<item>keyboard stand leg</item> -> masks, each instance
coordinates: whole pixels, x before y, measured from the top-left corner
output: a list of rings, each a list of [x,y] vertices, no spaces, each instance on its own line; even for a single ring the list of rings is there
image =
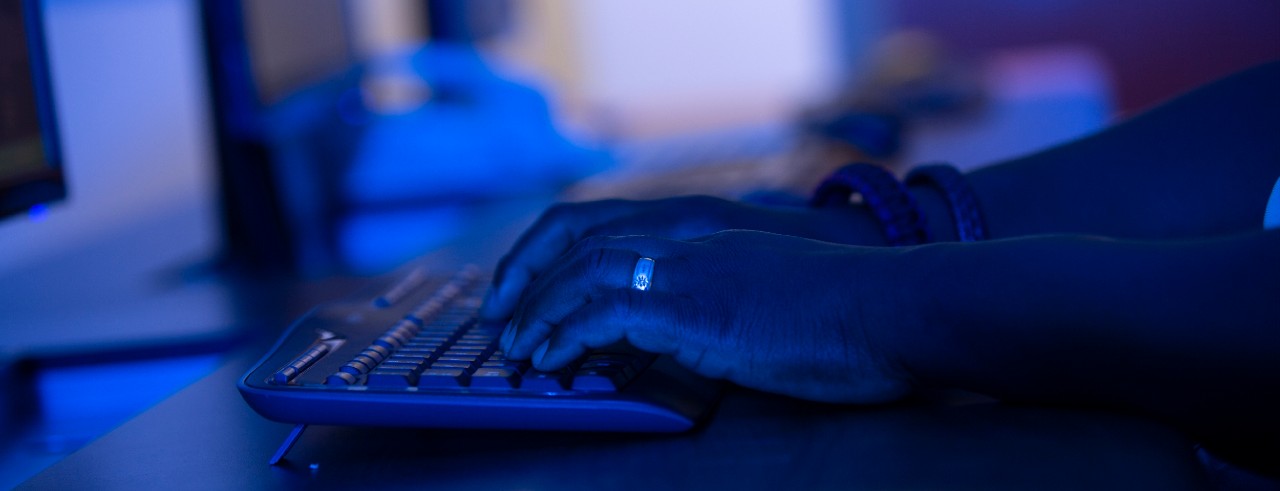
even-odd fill
[[[269,465],[275,466],[281,461],[296,443],[307,426],[306,424],[297,424],[274,454],[269,461]]]

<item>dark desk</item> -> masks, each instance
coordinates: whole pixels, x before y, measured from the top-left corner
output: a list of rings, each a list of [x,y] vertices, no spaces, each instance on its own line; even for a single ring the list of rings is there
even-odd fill
[[[1153,423],[1112,414],[1004,406],[988,403],[957,405],[926,403],[880,408],[855,408],[806,403],[733,388],[709,424],[698,431],[679,435],[641,435],[497,432],[311,427],[282,466],[270,467],[265,462],[292,427],[262,419],[244,405],[233,384],[248,362],[240,359],[209,376],[28,481],[23,488],[92,489],[188,489],[365,488],[375,483],[394,489],[872,489],[1046,489],[1200,489],[1204,480],[1189,443],[1175,432]]]
[[[946,489],[1199,489],[1205,481],[1189,442],[1171,429],[1148,421],[1106,413],[1018,407],[982,402],[964,404],[958,399],[869,408],[814,404],[732,388],[707,426],[683,435],[648,435],[500,432],[311,427],[281,466],[271,467],[265,463],[292,427],[264,420],[246,406],[234,384],[278,332],[263,332],[261,340],[235,356],[224,367],[32,478],[23,488],[90,489],[277,489],[281,488],[500,489]],[[283,304],[281,316],[295,314],[311,301],[306,293],[258,302]],[[493,252],[470,250],[439,254],[442,261],[473,260]],[[510,231],[483,237],[498,246],[509,243]],[[524,224],[516,220],[510,229],[518,231]]]

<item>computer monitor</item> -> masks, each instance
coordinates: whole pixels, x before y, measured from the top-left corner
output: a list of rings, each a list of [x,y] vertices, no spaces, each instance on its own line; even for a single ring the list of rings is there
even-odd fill
[[[66,196],[56,126],[54,119],[40,13],[35,0],[4,0],[0,5],[0,217],[28,211],[38,213],[43,205]]]
[[[237,1],[203,0],[200,5],[216,144],[226,259],[230,265],[252,272],[292,272],[309,256],[322,256],[323,232],[324,211],[306,215],[293,211],[301,207],[322,207],[311,202],[320,202],[329,186],[319,180],[323,173],[289,174],[300,167],[282,164],[283,155],[277,142],[285,129],[293,136],[304,136],[328,111],[305,107],[313,98],[299,101],[298,92],[339,76],[353,61],[345,0],[245,0]],[[278,122],[288,117],[289,125]]]
[[[36,360],[93,358],[87,354],[136,352],[143,348],[166,354],[168,346],[234,337],[237,326],[230,289],[212,279],[206,264],[217,249],[216,219],[207,125],[194,11],[183,2],[51,2],[35,0],[0,0],[0,192],[8,218],[0,223],[0,351]],[[65,195],[65,200],[40,213],[42,205]],[[36,207],[30,218],[13,215]]]

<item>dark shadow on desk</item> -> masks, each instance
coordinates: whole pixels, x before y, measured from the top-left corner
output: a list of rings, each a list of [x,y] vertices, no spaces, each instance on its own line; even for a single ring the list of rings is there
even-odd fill
[[[34,477],[22,487],[45,489],[290,489],[294,488],[477,489],[1049,489],[1202,489],[1205,482],[1189,442],[1173,430],[1141,419],[1106,413],[1006,406],[988,403],[953,405],[930,402],[898,406],[861,408],[809,403],[732,388],[707,427],[684,435],[642,435],[459,431],[323,427],[310,428],[290,454],[288,465],[272,467],[265,462],[292,427],[264,420],[246,407],[232,384],[248,363],[247,359],[229,365]]]
[[[384,481],[395,486],[447,489],[1054,489],[1201,489],[1204,484],[1189,443],[1165,427],[1141,420],[1103,413],[1006,406],[992,403],[958,406],[928,405],[858,408],[807,403],[736,389],[709,425],[699,432],[676,436],[566,434],[337,428],[314,428],[291,456],[291,464],[278,470],[283,482],[352,486]]]

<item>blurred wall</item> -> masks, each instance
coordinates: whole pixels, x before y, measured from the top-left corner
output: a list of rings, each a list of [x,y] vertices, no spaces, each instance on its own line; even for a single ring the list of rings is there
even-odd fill
[[[973,55],[992,50],[1035,45],[1072,43],[1087,44],[1098,50],[1113,71],[1119,109],[1127,113],[1140,109],[1235,71],[1265,61],[1280,58],[1280,0],[990,0],[954,2],[937,0],[896,0],[896,21],[901,25],[924,28],[933,31],[960,54]]]
[[[541,80],[566,123],[609,138],[641,137],[691,132],[737,125],[777,121],[790,118],[799,106],[823,99],[839,77],[838,11],[829,0],[707,0],[696,2],[676,0],[532,0],[513,4],[515,22],[499,48]],[[857,26],[872,25],[869,18]],[[868,7],[859,12],[876,12]]]

